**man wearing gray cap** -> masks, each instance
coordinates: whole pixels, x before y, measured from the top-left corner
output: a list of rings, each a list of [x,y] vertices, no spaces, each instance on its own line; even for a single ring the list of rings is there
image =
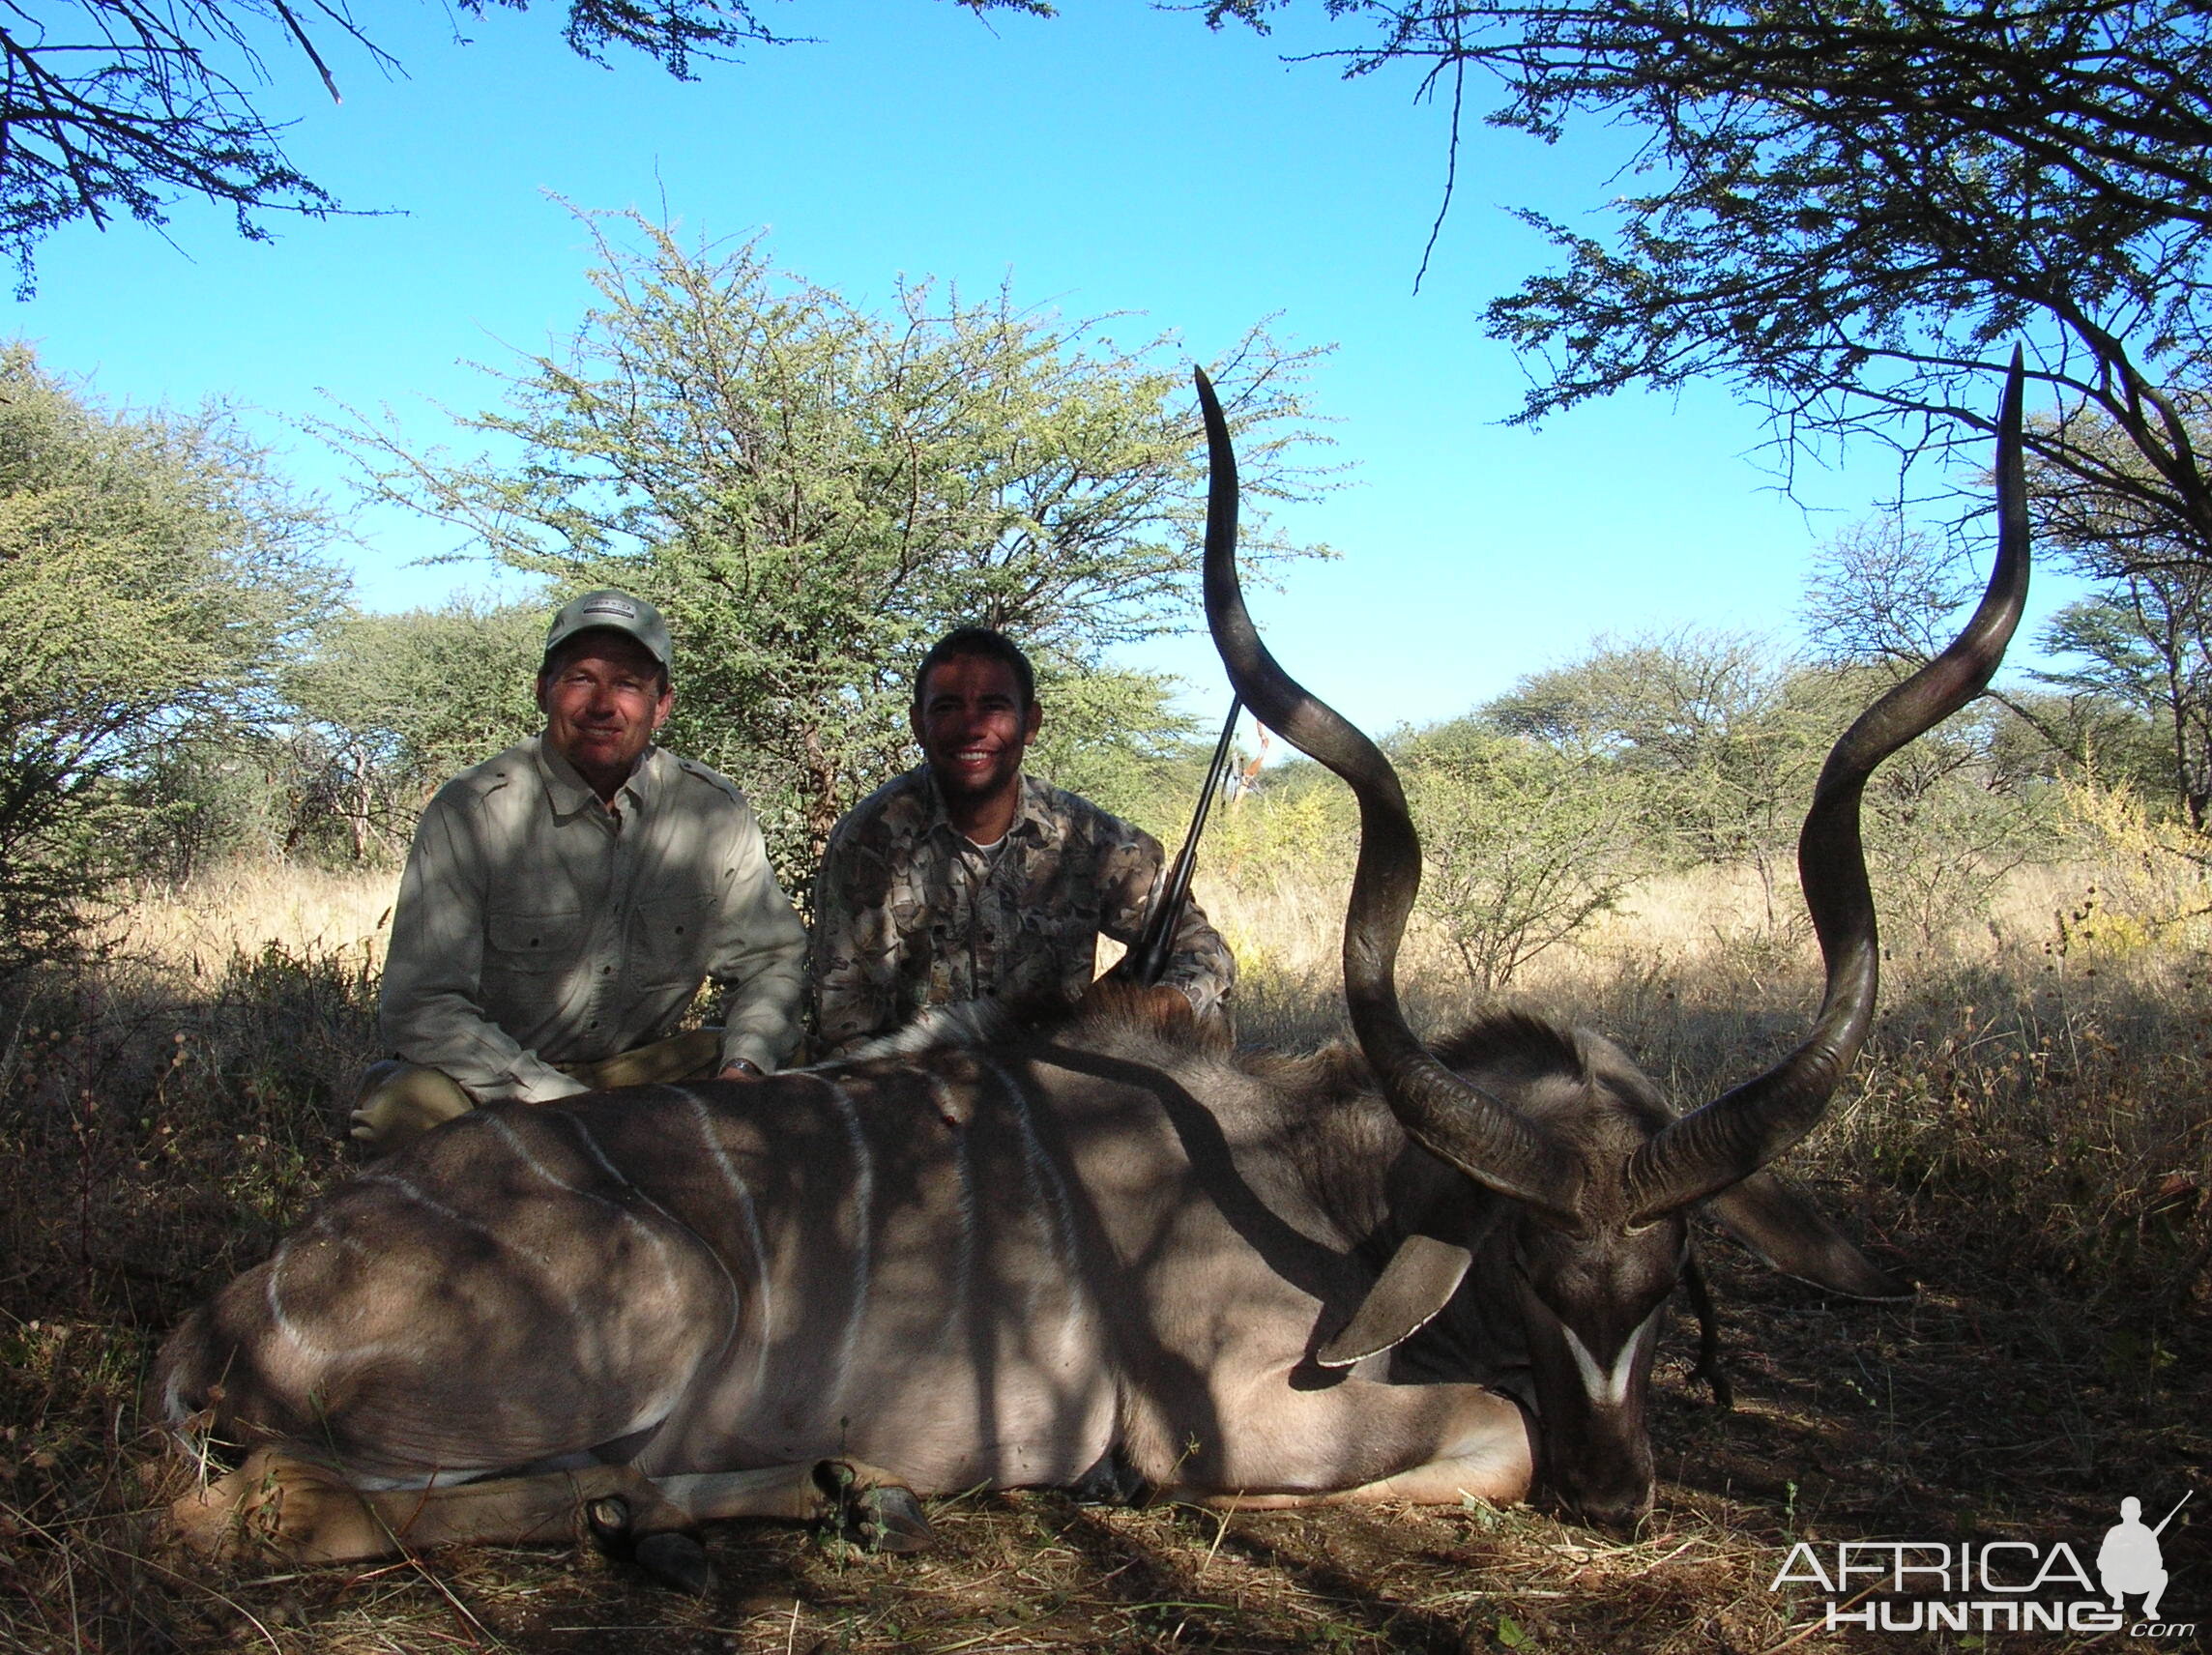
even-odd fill
[[[397,898],[379,1010],[382,1041],[397,1057],[371,1069],[353,1118],[353,1136],[377,1153],[480,1103],[542,1103],[598,1087],[707,1077],[753,1079],[775,1067],[798,1043],[806,935],[767,863],[761,834],[742,793],[715,771],[652,744],[673,705],[669,630],[651,603],[605,589],[576,597],[554,617],[536,688],[544,733],[457,775],[431,799],[417,828]],[[708,978],[727,991],[722,1029],[669,1035]]]

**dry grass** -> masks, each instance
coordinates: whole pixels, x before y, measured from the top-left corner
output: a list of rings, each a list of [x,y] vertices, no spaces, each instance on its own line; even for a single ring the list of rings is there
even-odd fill
[[[343,1164],[335,1100],[371,1047],[372,943],[390,881],[321,882],[265,872],[140,908],[107,964],[16,990],[0,1026],[0,1649],[274,1650],[310,1655],[466,1648],[753,1652],[1071,1649],[1675,1651],[1950,1647],[1956,1639],[1820,1632],[1804,1600],[1767,1585],[1794,1539],[2070,1539],[2085,1555],[2128,1492],[2160,1510],[2193,1486],[2198,1497],[2167,1538],[2170,1615],[2212,1622],[2204,1508],[2211,1506],[2212,1113],[2204,1079],[2212,1002],[2204,955],[2178,932],[2150,946],[2123,928],[2057,935],[2088,875],[2062,869],[1944,951],[1894,961],[1871,1055],[1823,1132],[1790,1165],[1882,1263],[1916,1279],[1919,1296],[1900,1308],[1839,1304],[1764,1271],[1724,1243],[1709,1246],[1739,1404],[1720,1411],[1689,1379],[1678,1326],[1656,1380],[1659,1511],[1633,1542],[1567,1526],[1528,1510],[1253,1514],[1081,1508],[1056,1493],[979,1494],[933,1505],[942,1545],[917,1559],[858,1556],[787,1528],[726,1524],[709,1537],[721,1583],[706,1600],[679,1600],[589,1552],[453,1551],[420,1563],[303,1571],[206,1570],[156,1544],[150,1515],[189,1475],[144,1429],[135,1393],[159,1334],[197,1296],[256,1257]],[[1585,947],[1545,959],[1517,997],[1615,1033],[1687,1105],[1771,1060],[1800,1028],[1815,978],[1801,941],[1761,939],[1755,899],[1735,881],[1649,889]],[[1297,1042],[1333,1027],[1333,891],[1213,888],[1204,894],[1249,964],[1240,1013],[1245,1032]],[[1413,1011],[1433,1025],[1457,1014],[1451,978],[1415,947]],[[2087,1647],[2095,1639],[1998,1638],[1971,1647]]]
[[[102,941],[137,962],[177,968],[200,977],[221,974],[235,956],[258,954],[273,943],[297,958],[353,952],[373,965],[381,962],[398,881],[396,870],[335,872],[275,862],[221,867],[185,888],[154,887],[140,891],[107,923]]]

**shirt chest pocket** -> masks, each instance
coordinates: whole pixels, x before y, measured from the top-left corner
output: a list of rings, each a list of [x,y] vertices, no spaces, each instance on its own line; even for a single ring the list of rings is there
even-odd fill
[[[1092,902],[1056,911],[1028,910],[1018,916],[1018,936],[1011,941],[1012,958],[1002,968],[1009,984],[1051,978],[1057,980],[1064,993],[1079,994],[1090,981],[1095,968],[1099,912]]]
[[[487,918],[488,964],[503,972],[527,974],[557,972],[573,967],[582,945],[584,926],[580,912],[541,914],[493,913]]]
[[[1021,931],[1062,944],[1075,941],[1093,939],[1100,931],[1101,911],[1095,900],[1075,902],[1060,907],[1027,907],[1017,910],[1014,917]]]
[[[631,916],[630,959],[645,982],[655,987],[678,982],[695,988],[703,976],[716,912],[711,896],[691,895],[639,902]]]

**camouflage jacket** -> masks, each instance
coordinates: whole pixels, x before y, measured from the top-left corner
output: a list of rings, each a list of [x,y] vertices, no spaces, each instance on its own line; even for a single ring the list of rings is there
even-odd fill
[[[1150,835],[1081,798],[1025,774],[1014,822],[998,847],[979,849],[951,828],[926,764],[894,778],[844,816],[831,835],[818,883],[810,965],[819,1052],[829,1056],[902,1026],[925,1006],[983,998],[1048,994],[1074,1001],[1093,980],[1098,934],[1128,944],[1138,936],[1164,877],[1161,846]],[[1181,989],[1202,1017],[1217,1008],[1235,981],[1235,960],[1194,902],[1185,907],[1163,981]]]

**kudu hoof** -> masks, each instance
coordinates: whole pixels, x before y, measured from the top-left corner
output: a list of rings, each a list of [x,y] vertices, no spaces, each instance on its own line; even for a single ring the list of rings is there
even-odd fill
[[[1150,1486],[1117,1447],[1109,1450],[1089,1469],[1067,1487],[1068,1497],[1078,1506],[1134,1506],[1147,1503],[1151,1494]]]
[[[692,1537],[670,1529],[642,1535],[635,1534],[629,1504],[619,1496],[609,1495],[588,1501],[585,1508],[586,1523],[594,1539],[610,1557],[635,1565],[663,1585],[692,1596],[705,1595],[713,1585],[713,1572],[702,1546]]]
[[[907,1553],[922,1551],[934,1542],[935,1534],[914,1494],[902,1485],[887,1482],[862,1486],[852,1466],[840,1461],[825,1461],[816,1466],[813,1479],[829,1503],[824,1531],[869,1552]]]
[[[858,1527],[862,1544],[876,1551],[899,1553],[920,1552],[934,1543],[934,1532],[913,1492],[899,1485],[882,1485],[866,1490],[859,1501],[860,1516]]]

